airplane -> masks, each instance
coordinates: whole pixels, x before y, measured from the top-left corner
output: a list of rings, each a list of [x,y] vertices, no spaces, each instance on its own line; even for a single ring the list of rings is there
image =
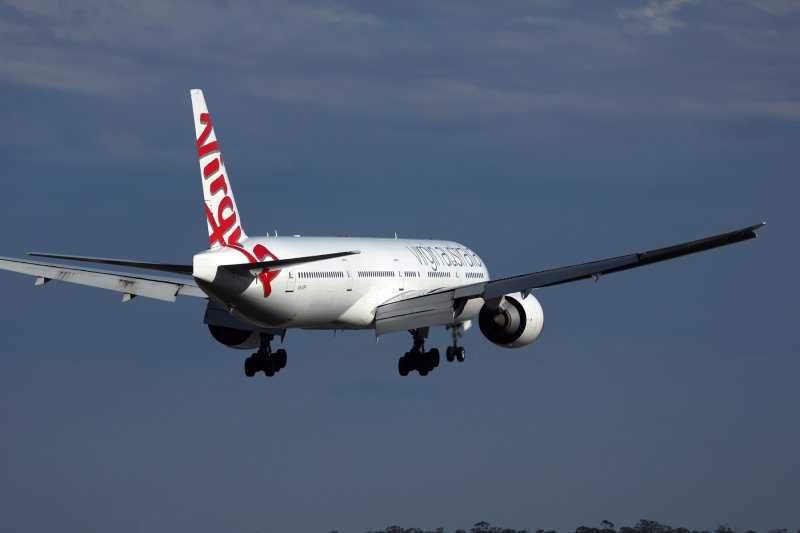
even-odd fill
[[[394,332],[409,331],[414,346],[398,359],[398,372],[403,377],[414,371],[423,377],[440,365],[439,349],[424,349],[430,328],[443,326],[452,331],[452,344],[444,350],[447,361],[465,361],[465,348],[457,341],[477,317],[479,329],[490,342],[505,348],[520,348],[534,342],[543,331],[544,313],[532,290],[606,275],[752,239],[765,223],[677,245],[580,264],[492,280],[483,260],[470,247],[451,241],[421,239],[275,236],[247,237],[202,90],[190,90],[210,247],[194,255],[191,264],[169,264],[46,253],[28,253],[32,256],[161,272],[170,276],[103,270],[21,259],[0,257],[0,269],[36,276],[37,287],[56,280],[120,292],[124,303],[138,296],[174,302],[179,296],[207,299],[204,321],[214,339],[228,347],[256,351],[244,360],[245,375],[251,377],[260,371],[271,377],[287,365],[287,352],[283,349],[271,350],[275,336],[283,340],[288,329],[327,330],[374,330],[376,338]]]

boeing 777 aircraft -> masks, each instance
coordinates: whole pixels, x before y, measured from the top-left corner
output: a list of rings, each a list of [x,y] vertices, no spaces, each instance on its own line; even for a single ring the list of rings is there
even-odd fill
[[[230,347],[257,351],[244,360],[246,376],[262,371],[270,377],[287,365],[286,350],[272,350],[271,341],[278,335],[282,341],[287,329],[346,330],[374,329],[377,336],[405,330],[413,336],[413,347],[398,360],[398,371],[403,377],[416,370],[423,377],[439,365],[440,355],[435,347],[426,352],[424,345],[430,327],[441,326],[451,329],[453,344],[446,349],[447,361],[465,361],[465,349],[457,344],[461,332],[477,317],[480,332],[491,342],[505,348],[522,348],[539,337],[544,323],[543,309],[531,290],[609,274],[735,243],[756,237],[755,231],[764,223],[723,234],[655,250],[490,281],[483,259],[465,245],[449,241],[403,239],[246,236],[202,91],[192,89],[191,96],[210,248],[194,255],[192,263],[180,265],[38,253],[27,255],[156,271],[182,276],[178,278],[101,270],[11,258],[0,258],[0,268],[34,276],[36,286],[57,280],[121,292],[123,303],[137,296],[174,302],[179,295],[208,299],[204,320],[215,340]]]

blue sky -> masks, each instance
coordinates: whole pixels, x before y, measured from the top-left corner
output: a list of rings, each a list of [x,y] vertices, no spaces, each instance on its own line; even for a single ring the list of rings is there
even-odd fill
[[[0,2],[0,148],[5,196],[0,256],[44,251],[182,263],[207,243],[188,90],[204,89],[247,233],[436,237],[457,240],[480,253],[494,278],[640,251],[768,221],[758,240],[613,276],[536,291],[547,315],[544,333],[532,346],[511,351],[492,346],[475,328],[466,335],[467,363],[443,366],[426,378],[396,376],[396,360],[411,344],[403,333],[376,340],[371,333],[288,332],[289,366],[275,378],[244,378],[241,353],[215,343],[202,323],[203,303],[192,299],[171,304],[141,299],[122,305],[118,294],[55,283],[35,288],[30,277],[0,272],[4,304],[0,361],[0,529],[7,531],[363,531],[393,524],[453,530],[483,520],[508,527],[565,531],[607,519],[624,526],[645,518],[702,530],[726,522],[739,529],[800,528],[798,393],[797,171],[800,161],[800,4],[787,0],[429,3],[73,2],[25,1]],[[445,346],[445,331],[436,331],[428,344]]]

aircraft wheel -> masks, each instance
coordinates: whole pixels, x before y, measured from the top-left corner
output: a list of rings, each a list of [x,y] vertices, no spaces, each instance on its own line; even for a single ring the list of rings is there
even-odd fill
[[[427,366],[421,366],[418,368],[418,372],[420,376],[427,376],[428,372]]]
[[[255,360],[251,357],[247,357],[244,362],[244,367],[245,373],[247,377],[252,377],[256,374],[256,369]]]
[[[433,364],[433,368],[435,368],[439,366],[440,362],[440,356],[438,348],[434,348],[430,350],[429,355]]]
[[[287,363],[287,352],[283,349],[278,349],[275,354],[276,366],[278,369],[282,369],[286,367]]]
[[[454,362],[456,353],[455,355],[456,349],[452,346],[448,346],[446,349],[446,358],[448,362]]]
[[[266,357],[263,362],[263,370],[266,376],[270,377],[274,376],[276,370],[275,368],[274,359],[271,357]]]
[[[432,353],[429,352],[424,355],[423,361],[425,368],[429,371],[427,372],[431,372],[434,370],[435,366],[435,362]]]
[[[405,356],[401,356],[398,361],[398,370],[400,375],[404,377],[408,375],[409,371],[409,359]]]
[[[462,347],[458,347],[456,356],[459,362],[464,362],[465,360],[465,350],[463,346]]]

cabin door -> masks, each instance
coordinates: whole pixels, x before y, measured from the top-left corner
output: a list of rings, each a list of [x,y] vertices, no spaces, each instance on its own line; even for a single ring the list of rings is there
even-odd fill
[[[351,269],[349,263],[347,259],[342,259],[344,268],[345,275],[346,289],[348,291],[353,291],[353,278]]]
[[[294,265],[284,269],[287,274],[287,279],[286,292],[294,292],[296,283],[296,274]]]
[[[404,277],[401,265],[399,259],[394,260],[395,269],[398,281],[399,286],[399,290],[404,290]]]

